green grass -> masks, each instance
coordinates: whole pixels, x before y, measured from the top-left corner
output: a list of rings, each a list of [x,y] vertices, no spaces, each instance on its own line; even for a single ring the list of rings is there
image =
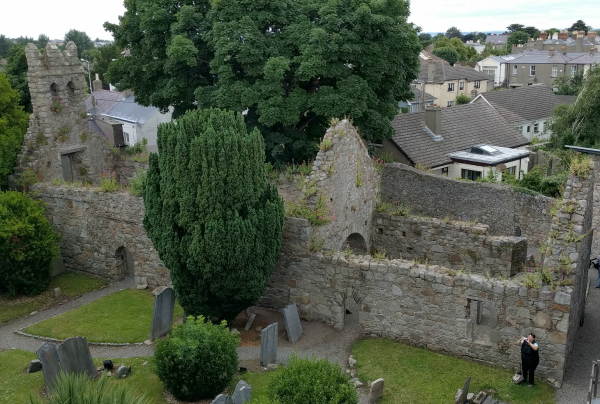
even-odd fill
[[[43,387],[43,374],[40,372],[30,374],[26,373],[26,369],[30,361],[37,358],[35,353],[19,350],[10,350],[8,351],[0,352],[0,403],[23,403],[28,399],[30,392],[39,394]]]
[[[257,373],[247,372],[236,376],[228,388],[229,393],[233,394],[235,387],[240,380],[246,381],[252,388],[252,402],[268,403],[267,394],[267,385],[278,371],[277,369],[276,371],[272,371],[263,373]]]
[[[72,336],[85,336],[89,342],[137,343],[145,341],[149,336],[151,326],[154,303],[154,296],[146,291],[126,289],[102,298],[76,309],[27,327],[24,331],[31,334],[60,339],[65,339]],[[180,319],[183,315],[183,309],[176,303],[174,319]]]
[[[0,324],[22,317],[32,312],[52,306],[57,302],[54,296],[54,288],[60,287],[63,295],[72,298],[82,294],[99,288],[108,284],[106,280],[91,277],[73,273],[66,273],[53,278],[47,290],[39,295],[31,297],[21,296],[10,298],[4,295],[0,295]]]
[[[381,377],[385,379],[384,395],[381,404],[410,404],[414,403],[439,404],[452,402],[458,388],[462,388],[466,379],[471,375],[470,393],[486,389],[495,389],[494,398],[513,404],[555,404],[554,391],[550,386],[539,380],[532,390],[522,385],[514,385],[510,380],[514,373],[508,370],[495,368],[405,345],[390,340],[361,340],[353,348],[353,355],[357,361],[358,375],[362,382],[369,382]]]

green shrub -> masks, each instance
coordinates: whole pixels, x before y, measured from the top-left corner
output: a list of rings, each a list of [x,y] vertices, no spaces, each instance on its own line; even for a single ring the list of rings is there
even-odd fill
[[[99,174],[101,180],[100,187],[103,192],[109,192],[113,193],[117,191],[118,185],[116,181],[116,176],[115,172],[104,171]]]
[[[127,385],[123,384],[118,386],[114,385],[108,386],[108,378],[104,375],[97,381],[88,379],[84,374],[67,374],[61,373],[58,377],[54,387],[46,399],[42,400],[32,394],[29,399],[29,404],[104,404],[151,404],[150,400],[143,397],[137,397],[127,389]]]
[[[136,170],[136,176],[129,180],[129,191],[132,195],[137,196],[142,196],[143,194],[144,186],[146,179],[147,174],[147,170],[143,170],[138,168]]]
[[[358,404],[358,395],[354,387],[350,385],[340,366],[332,363],[325,359],[320,360],[303,358],[292,356],[287,365],[274,376],[267,388],[267,393],[270,400],[282,404],[326,404],[330,403],[341,404]]]
[[[28,194],[11,191],[0,193],[0,290],[7,292],[11,295],[20,294],[35,295],[44,291],[50,282],[52,258],[58,253],[57,243],[59,239],[44,214],[44,207],[43,202],[33,200]]]
[[[203,398],[213,398],[222,391],[231,381],[238,367],[237,347],[241,341],[237,333],[231,333],[224,321],[218,325],[203,321],[204,317],[200,316],[196,319],[190,316],[185,323],[175,327],[166,339],[157,340],[155,354],[157,374],[167,390],[173,394],[178,400],[193,401]]]
[[[148,142],[146,138],[142,138],[142,141],[136,143],[132,146],[127,146],[125,149],[126,153],[129,155],[143,154],[147,154],[148,153],[147,148],[147,142]]]

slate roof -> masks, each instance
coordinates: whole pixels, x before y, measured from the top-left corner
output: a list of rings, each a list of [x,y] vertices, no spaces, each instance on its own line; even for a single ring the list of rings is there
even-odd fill
[[[420,90],[414,87],[412,89],[414,96],[410,101],[410,103],[419,103],[421,100],[421,94],[422,94]],[[425,93],[425,101],[435,101],[437,98],[430,94],[426,92]]]
[[[421,68],[418,80],[442,84],[447,80],[451,80],[482,81],[489,81],[489,76],[468,66],[451,66],[450,64],[446,63],[435,62],[436,68],[435,76],[433,80],[429,80],[428,75],[428,63],[433,63],[421,59]]]
[[[494,45],[501,44],[506,44],[508,39],[508,34],[505,35],[503,34],[499,35],[487,35],[486,38],[485,43],[489,43],[490,42],[494,44]]]
[[[120,101],[107,112],[102,114],[119,120],[137,123],[142,125],[156,113],[159,111],[158,108],[150,106],[148,107],[140,105],[135,102],[135,96],[128,96],[128,97]]]
[[[90,131],[99,136],[108,140],[108,137],[96,123],[94,120],[88,120],[87,122],[87,126]]]
[[[485,103],[462,105],[441,109],[442,120],[441,131],[442,140],[436,142],[425,130],[425,112],[397,115],[392,122],[395,132],[391,139],[402,152],[414,163],[418,163],[428,167],[433,167],[452,163],[452,159],[447,154],[467,149],[472,146],[483,143],[501,147],[514,148],[529,144],[527,140],[494,109]]]
[[[565,103],[565,98],[559,97],[548,87],[544,85],[534,85],[520,88],[489,92],[480,94],[471,102],[476,103],[488,103],[504,117],[509,123],[514,125],[541,119],[549,118],[555,106]]]
[[[593,56],[590,56],[590,52],[568,52],[562,53],[558,50],[551,56],[548,50],[526,50],[516,54],[511,54],[516,59],[504,62],[506,63],[531,64],[583,64],[587,65],[595,63],[600,63],[600,52],[594,52]],[[495,57],[494,60],[498,60]]]
[[[103,114],[107,112],[111,109],[120,101],[124,98],[122,93],[113,91],[103,90],[96,90],[91,95],[86,98],[85,103],[87,112],[90,112],[92,106],[92,96],[95,102],[95,106],[99,109],[99,114]]]

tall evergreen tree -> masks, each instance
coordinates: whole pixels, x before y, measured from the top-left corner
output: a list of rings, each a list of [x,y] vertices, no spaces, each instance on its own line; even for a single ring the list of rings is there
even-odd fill
[[[19,104],[19,94],[16,90],[12,89],[9,82],[4,73],[0,73],[0,189],[6,188],[8,175],[12,173],[15,165],[15,161],[20,150],[28,124],[28,115]]]
[[[282,199],[278,195],[277,188],[267,181],[264,170],[264,148],[262,136],[257,129],[248,134],[242,114],[217,109],[189,111],[176,122],[160,125],[158,132],[158,154],[151,154],[144,196],[145,212],[144,225],[161,258],[169,270],[179,302],[188,314],[231,320],[243,309],[254,304],[262,294],[279,254],[282,238],[284,211]]]

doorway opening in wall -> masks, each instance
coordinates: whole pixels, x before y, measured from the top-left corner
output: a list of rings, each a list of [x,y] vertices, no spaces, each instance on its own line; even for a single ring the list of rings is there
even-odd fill
[[[366,241],[362,235],[358,233],[352,233],[346,239],[342,246],[342,250],[350,249],[355,255],[363,255],[368,254]]]
[[[353,327],[358,326],[359,318],[359,312],[360,308],[358,303],[356,301],[353,296],[347,296],[344,302],[344,326],[346,327],[348,326]]]
[[[134,274],[134,263],[133,258],[130,252],[123,246],[121,246],[116,250],[115,257],[116,262],[115,263],[114,275],[119,279],[122,279],[126,277],[132,277]]]

